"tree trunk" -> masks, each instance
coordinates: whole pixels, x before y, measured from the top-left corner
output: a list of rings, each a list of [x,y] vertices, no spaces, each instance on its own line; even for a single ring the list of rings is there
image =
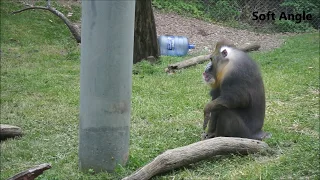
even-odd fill
[[[157,38],[155,21],[152,7],[151,0],[146,0],[142,1],[136,1],[135,18],[135,22],[134,43],[134,54],[133,63],[136,63],[150,56],[157,58],[159,57],[159,50]]]

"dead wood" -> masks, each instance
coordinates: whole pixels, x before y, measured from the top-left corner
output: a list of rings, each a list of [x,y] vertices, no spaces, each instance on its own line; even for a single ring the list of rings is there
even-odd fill
[[[76,39],[77,43],[81,43],[81,35],[79,27],[71,22],[65,15],[56,9],[50,6],[50,1],[48,0],[47,3],[47,7],[41,6],[34,6],[26,3],[22,3],[26,6],[28,6],[29,7],[16,11],[12,12],[12,14],[15,14],[20,13],[27,10],[35,9],[46,10],[51,12],[55,15],[59,17],[67,26],[74,37]]]
[[[249,45],[245,47],[239,48],[241,50],[245,52],[258,51],[259,50],[261,46],[258,44],[251,44],[253,45]]]
[[[44,171],[51,168],[51,165],[47,163],[43,163],[45,164],[41,164],[33,168],[26,170],[15,175],[9,178],[8,180],[33,180],[37,177],[43,173],[43,171]]]
[[[9,138],[17,137],[22,136],[22,131],[20,127],[4,124],[0,124],[0,139],[1,141],[6,139]]]
[[[129,176],[122,179],[123,180],[147,180],[156,175],[162,173],[202,160],[209,159],[209,158],[217,155],[236,154],[248,154],[260,152],[266,152],[270,147],[264,142],[256,140],[242,138],[222,137],[217,137],[198,142],[185,146],[174,149],[168,150],[158,156],[151,162]]]
[[[199,56],[188,59],[172,64],[168,65],[168,66],[165,70],[165,72],[170,73],[174,72],[176,70],[180,69],[185,68],[199,64],[200,64],[208,60],[212,56],[210,55],[203,55]],[[255,51],[259,50],[260,46],[261,45],[255,44],[253,44],[239,49],[245,52]]]
[[[174,70],[176,70],[189,67],[190,66],[194,66],[194,65],[202,63],[208,60],[212,56],[210,55],[202,55],[200,56],[195,57],[185,60],[169,65],[165,70],[165,72],[174,72]]]

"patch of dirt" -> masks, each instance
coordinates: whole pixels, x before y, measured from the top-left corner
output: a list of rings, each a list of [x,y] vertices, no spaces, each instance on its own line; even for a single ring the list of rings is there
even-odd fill
[[[222,39],[226,39],[232,42],[238,47],[243,47],[252,44],[257,43],[261,45],[260,51],[268,51],[280,47],[284,41],[284,37],[290,34],[266,34],[253,32],[246,30],[242,30],[211,23],[194,18],[182,16],[174,13],[164,13],[158,10],[154,9],[155,23],[156,23],[157,33],[158,36],[163,35],[173,35],[184,36],[188,38],[190,44],[195,44],[196,48],[189,51],[190,54],[209,54],[216,42]],[[69,7],[72,5],[81,5],[81,1],[77,0],[58,0],[63,5]],[[82,23],[75,23],[80,27]]]
[[[188,38],[190,44],[196,44],[196,49],[188,51],[192,54],[197,53],[210,53],[213,45],[221,39],[226,39],[234,43],[238,47],[242,47],[246,46],[250,44],[257,43],[261,45],[260,51],[266,51],[274,49],[280,47],[283,42],[286,35],[282,34],[265,34],[257,33],[245,30],[241,30],[223,26],[203,21],[198,19],[187,17],[182,16],[172,13],[163,13],[154,9],[154,13],[157,31],[157,36],[164,35],[173,35],[184,36]]]

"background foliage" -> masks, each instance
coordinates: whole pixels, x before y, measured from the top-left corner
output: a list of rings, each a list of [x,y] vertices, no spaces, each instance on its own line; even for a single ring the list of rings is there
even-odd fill
[[[320,13],[319,15],[320,3],[316,0],[280,0],[282,1],[274,0],[267,1],[259,0],[152,0],[154,8],[172,11],[182,14],[189,15],[196,17],[231,25],[231,26],[255,29],[259,31],[274,32],[308,32],[319,28],[320,24]],[[281,12],[297,14],[297,13],[302,14],[303,10],[307,14],[312,14],[312,20],[308,21],[302,21],[301,23],[297,23],[293,20],[281,21],[278,20]],[[252,13],[257,10],[259,14],[271,11],[275,13],[276,20],[270,21],[262,21],[252,20]]]

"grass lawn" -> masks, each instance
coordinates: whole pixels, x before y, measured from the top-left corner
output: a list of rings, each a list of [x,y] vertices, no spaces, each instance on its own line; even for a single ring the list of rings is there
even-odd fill
[[[28,11],[15,15],[9,13],[22,7],[14,1],[1,1],[1,123],[15,125],[21,127],[25,134],[22,138],[8,140],[1,143],[1,179],[5,179],[32,166],[47,162],[53,166],[37,179],[43,180],[120,179],[130,174],[166,150],[199,141],[202,130],[203,106],[209,100],[208,89],[202,82],[201,75],[205,65],[203,64],[180,71],[173,75],[164,74],[164,68],[170,63],[182,60],[182,58],[170,57],[163,57],[160,62],[154,65],[144,62],[134,65],[130,141],[130,158],[127,166],[118,168],[114,174],[105,173],[87,174],[80,172],[78,168],[79,86],[80,49],[66,27],[58,18],[46,11]],[[266,90],[267,108],[264,129],[274,135],[266,141],[276,153],[265,156],[258,155],[240,156],[236,155],[215,157],[207,161],[202,161],[181,169],[170,172],[154,179],[313,179],[319,179],[319,33],[295,35],[287,39],[282,47],[269,52],[256,52],[251,54],[261,67]],[[79,8],[74,11],[75,17],[80,17]]]

